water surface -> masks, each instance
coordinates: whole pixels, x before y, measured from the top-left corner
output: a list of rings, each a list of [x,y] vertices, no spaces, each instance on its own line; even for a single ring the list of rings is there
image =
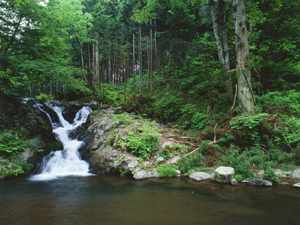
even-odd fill
[[[290,224],[300,225],[300,189],[293,188],[289,185],[270,188],[251,187],[243,184],[236,188],[229,185],[222,185],[211,181],[197,182],[187,178],[153,179],[136,181],[131,178],[104,175],[96,177],[67,177],[46,181],[32,181],[25,177],[7,180],[0,180],[0,224],[6,225],[55,225],[65,224],[80,225],[116,225],[139,224],[152,225],[160,224],[165,225],[194,224],[223,225],[232,224],[254,225],[278,224],[283,225]]]

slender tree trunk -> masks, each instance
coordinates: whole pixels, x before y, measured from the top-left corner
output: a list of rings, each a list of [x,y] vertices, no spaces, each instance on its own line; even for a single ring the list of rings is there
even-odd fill
[[[157,38],[156,23],[156,18],[154,21],[155,29],[154,36],[154,40],[155,56],[155,69],[158,70],[159,66],[158,52],[157,49]]]
[[[82,70],[84,73],[84,79],[87,84],[87,80],[86,75],[84,71],[84,64],[83,49],[83,45],[84,44],[80,43],[80,50],[81,58]]]
[[[134,76],[135,72],[135,40],[134,25],[134,21],[133,24],[133,54],[132,69],[132,73],[134,77],[134,85],[135,83],[135,74]]]
[[[228,3],[224,2],[224,0],[218,0],[218,4],[213,0],[209,1],[212,17],[214,34],[216,39],[219,59],[224,75],[224,80],[225,80],[228,97],[232,102],[233,98],[233,94],[232,83],[231,74],[227,72],[230,70],[229,56],[228,45],[227,28],[228,14],[226,10],[227,6],[228,8]]]
[[[98,38],[99,34],[97,33],[96,32],[96,36],[95,51],[95,67],[94,80],[94,84],[98,84],[99,82],[99,48],[98,46],[99,42]],[[99,89],[99,86],[98,87]]]
[[[112,82],[111,81],[111,74],[112,76],[111,69],[111,42],[109,42],[109,50],[108,65],[108,83]]]
[[[247,32],[246,19],[246,9],[244,0],[233,0],[233,10],[235,21],[235,37],[236,59],[237,78],[238,84],[238,91],[239,103],[240,107],[244,113],[252,111],[254,108],[254,97],[252,92],[251,81],[251,74],[250,67],[248,63],[249,59],[249,52]]]
[[[90,72],[91,68],[91,60],[90,49],[90,45],[88,42],[88,60],[89,60],[88,65],[88,69]]]
[[[151,78],[151,82],[150,80],[151,86],[151,95],[153,95],[153,40],[152,23],[152,19],[150,19],[150,27],[151,25],[150,32],[150,38],[149,43],[150,41],[149,58],[150,63],[149,70],[149,75]]]
[[[138,51],[139,63],[139,94],[141,97],[142,93],[141,89],[142,81],[142,45],[141,40],[142,42],[141,38],[142,40],[141,35],[141,25],[139,25],[139,47]]]

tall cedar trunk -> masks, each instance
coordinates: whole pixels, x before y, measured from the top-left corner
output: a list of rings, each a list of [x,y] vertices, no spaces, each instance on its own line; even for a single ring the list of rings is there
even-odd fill
[[[129,62],[128,64],[129,61],[126,56],[124,53],[124,64],[126,60],[127,61],[126,72],[127,76],[122,76],[124,77],[124,81],[122,82],[125,82],[125,88],[124,93],[125,91],[124,96],[125,94],[124,98],[125,96],[125,102],[126,100],[126,83],[128,78],[129,70],[128,65],[129,67]]]
[[[99,42],[98,38],[99,34],[97,33],[96,32],[96,36],[95,51],[95,67],[94,80],[94,84],[98,84],[99,82],[99,53],[98,40]],[[99,89],[99,86],[98,87]]]
[[[233,0],[233,10],[235,21],[235,37],[236,59],[237,78],[238,86],[238,91],[239,103],[240,107],[244,113],[252,111],[254,108],[254,104],[252,92],[251,81],[251,74],[250,67],[248,63],[249,55],[249,51],[247,33],[246,19],[246,15],[245,0]]]
[[[109,47],[109,51],[107,52],[109,52],[108,63],[108,83],[112,82],[111,81],[111,46],[109,45],[111,45],[110,41],[108,47]]]
[[[84,44],[80,43],[80,49],[81,61],[82,69],[84,72],[84,64],[83,49],[83,45]],[[84,79],[87,84],[87,80],[85,72],[84,73]]]
[[[227,72],[230,70],[228,43],[227,30],[228,14],[226,10],[228,7],[228,3],[225,3],[224,0],[218,0],[218,4],[213,0],[209,1],[212,17],[214,34],[216,39],[217,44],[218,54],[219,60],[224,74],[224,78],[226,85],[228,97],[232,102],[233,98],[233,94],[232,83],[231,74]]]
[[[90,45],[88,42],[88,60],[89,60],[88,65],[88,69],[90,72],[91,68],[91,62],[90,49]]]
[[[151,95],[153,95],[153,55],[152,57],[153,53],[153,45],[152,28],[152,19],[150,19],[150,26],[151,26],[150,30],[149,47],[150,47],[149,52],[149,62],[150,60],[149,67],[149,74],[151,81],[150,79],[151,89]]]
[[[141,89],[142,83],[142,47],[141,38],[142,40],[141,35],[141,25],[139,25],[139,47],[138,51],[139,63],[139,94],[141,97],[142,93]]]
[[[92,82],[94,82],[93,77],[94,79],[95,69],[95,43],[93,43],[92,48],[92,74],[88,75],[92,77],[89,77],[89,80]],[[92,84],[91,84],[92,86],[94,85]]]
[[[133,51],[132,49],[133,53],[132,70],[132,73],[134,77],[134,84],[135,84],[135,76],[134,76],[135,72],[135,40],[134,25],[134,21],[133,23]]]
[[[53,96],[53,90],[52,77],[50,77],[49,84],[49,95],[52,96]]]
[[[158,56],[157,45],[157,38],[156,23],[156,18],[154,21],[155,30],[154,35],[154,40],[155,56],[155,69],[158,70],[159,66]]]

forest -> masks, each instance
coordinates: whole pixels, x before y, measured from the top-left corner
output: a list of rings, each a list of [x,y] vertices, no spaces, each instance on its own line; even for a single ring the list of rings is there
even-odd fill
[[[23,97],[34,97],[41,100],[51,100],[89,102],[93,100],[103,105],[122,107],[122,111],[139,115],[144,118],[150,118],[171,127],[184,136],[197,137],[198,147],[194,153],[184,158],[180,165],[184,165],[184,171],[196,167],[205,155],[205,165],[211,167],[220,163],[235,167],[238,181],[251,176],[250,168],[264,169],[266,178],[274,183],[278,183],[279,179],[274,172],[275,168],[290,170],[300,165],[300,35],[300,2],[284,0],[28,0],[2,0],[0,6],[0,91],[7,95]],[[9,130],[4,130],[1,136],[0,150],[5,151],[7,143],[4,138]]]

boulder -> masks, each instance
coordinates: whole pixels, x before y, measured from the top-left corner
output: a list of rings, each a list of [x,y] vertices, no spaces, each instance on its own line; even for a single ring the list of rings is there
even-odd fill
[[[211,178],[211,175],[207,173],[203,172],[195,172],[193,173],[188,177],[197,181],[199,181],[209,179]]]
[[[300,181],[299,183],[295,183],[293,186],[293,187],[300,188]]]
[[[138,162],[137,161],[133,161],[128,164],[128,169],[131,171],[138,166]]]
[[[231,184],[232,186],[237,187],[238,185],[238,181],[235,179],[231,179]]]
[[[171,149],[173,147],[173,143],[174,142],[168,141],[162,144],[162,151],[167,150],[169,147]]]
[[[180,170],[176,170],[176,176],[179,177],[180,177],[181,173]]]
[[[159,163],[164,162],[164,158],[162,157],[158,157],[155,162],[158,164],[161,164]]]
[[[170,160],[167,162],[167,164],[172,165],[177,163],[181,158],[180,156],[176,156],[174,157]]]
[[[148,178],[150,178],[149,174],[146,170],[143,170],[136,172],[133,176],[136,180]]]
[[[272,186],[272,183],[268,181],[267,180],[254,178],[255,179],[251,179],[248,183],[248,185],[253,186],[265,186],[269,187]]]
[[[234,172],[235,174],[234,168],[230,167],[226,167],[222,166],[218,168],[212,173],[211,178],[214,181],[221,183],[231,183],[231,179],[235,178],[234,177]]]
[[[296,178],[300,179],[300,169],[297,169],[293,172],[292,177],[292,178]]]

